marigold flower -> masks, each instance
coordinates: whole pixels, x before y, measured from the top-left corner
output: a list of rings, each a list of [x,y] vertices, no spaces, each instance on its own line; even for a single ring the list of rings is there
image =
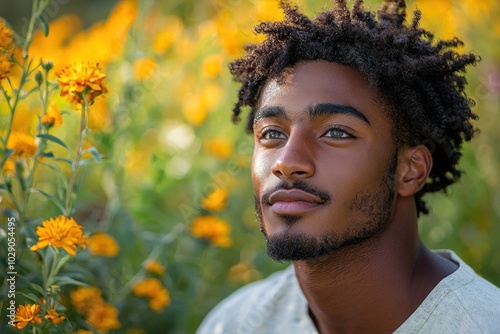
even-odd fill
[[[39,315],[40,309],[40,305],[36,304],[26,304],[18,307],[16,313],[14,323],[15,321],[14,327],[18,329],[22,329],[30,323],[36,324],[40,324],[44,319]]]
[[[121,325],[118,319],[118,310],[114,306],[107,303],[102,303],[97,305],[96,305],[89,310],[86,319],[94,328],[100,331],[106,331],[120,328]]]
[[[98,256],[112,257],[118,254],[120,249],[115,239],[110,235],[103,232],[99,232],[89,237],[87,245],[91,254]]]
[[[77,247],[85,248],[88,237],[83,235],[82,227],[75,222],[73,218],[69,218],[64,216],[58,216],[58,217],[43,221],[43,226],[38,226],[36,232],[39,238],[37,243],[30,248],[31,251],[37,251],[51,245],[57,248],[63,248],[70,256],[75,256]]]
[[[12,66],[11,58],[9,54],[7,53],[0,52],[0,80],[7,78],[10,74],[10,73]]]
[[[99,63],[94,62],[82,63],[77,63],[64,67],[57,75],[59,84],[61,87],[61,96],[67,96],[72,105],[84,104],[84,99],[83,97],[85,93],[89,105],[91,105],[96,97],[108,92],[107,86],[104,80],[106,76],[99,67]]]
[[[208,152],[218,158],[223,159],[227,159],[232,155],[233,151],[233,147],[231,143],[226,139],[218,138],[220,139],[213,139],[206,142],[205,147]]]
[[[161,312],[164,308],[170,304],[170,297],[168,292],[162,284],[161,281],[155,278],[147,278],[135,284],[132,288],[134,294],[140,297],[144,297],[149,299],[148,304],[150,308],[157,312]]]
[[[208,215],[206,216],[198,216],[193,223],[191,230],[192,235],[199,238],[206,238],[213,244],[220,247],[228,247],[231,245],[232,241],[228,236],[231,228],[225,221],[217,217]]]
[[[105,303],[106,302],[102,299],[100,290],[96,287],[79,287],[79,288],[70,292],[70,297],[71,301],[75,308],[78,313],[85,314],[92,308],[96,305]]]
[[[42,119],[42,123],[47,126],[60,126],[62,123],[62,116],[58,109],[54,104],[50,104],[46,113]]]
[[[13,158],[26,157],[33,157],[36,152],[37,146],[35,138],[23,132],[17,131],[12,131],[8,139],[7,144],[7,148],[12,149],[16,152],[12,155]]]
[[[205,58],[202,63],[202,75],[208,78],[214,78],[218,76],[220,74],[223,67],[223,63],[224,59],[222,55],[220,54],[214,54]]]
[[[133,71],[134,77],[138,79],[139,80],[145,80],[151,77],[156,71],[158,67],[158,63],[151,57],[145,57],[136,60],[133,65]]]
[[[9,158],[5,161],[3,166],[2,169],[6,174],[13,174],[15,171],[15,164],[13,160]]]
[[[216,188],[214,191],[209,194],[203,199],[201,204],[204,209],[211,211],[219,211],[224,210],[225,206],[226,207],[228,195],[227,190],[222,188]]]
[[[53,325],[56,325],[60,323],[66,319],[65,316],[61,315],[54,309],[50,309],[45,316],[45,319],[49,320]]]
[[[0,18],[0,49],[8,49],[12,42],[12,39],[14,34],[12,30],[7,26],[4,20]]]
[[[156,260],[151,260],[153,261],[148,261],[145,265],[145,267],[146,271],[159,275],[163,275],[165,271],[165,267],[159,262]]]

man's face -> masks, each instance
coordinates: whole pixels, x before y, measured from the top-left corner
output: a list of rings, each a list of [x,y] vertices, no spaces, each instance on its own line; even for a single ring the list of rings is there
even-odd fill
[[[397,163],[397,155],[392,139],[390,122],[377,98],[375,91],[358,71],[338,64],[319,61],[298,64],[281,85],[275,80],[268,81],[261,92],[254,123],[255,148],[253,157],[252,172],[257,214],[263,232],[267,239],[269,256],[279,261],[315,258],[346,246],[359,243],[376,236],[391,220],[395,198],[394,175]]]

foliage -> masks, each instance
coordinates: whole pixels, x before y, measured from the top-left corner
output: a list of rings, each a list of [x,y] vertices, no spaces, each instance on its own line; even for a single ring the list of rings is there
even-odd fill
[[[2,332],[74,333],[88,331],[102,333],[193,333],[205,314],[220,300],[240,286],[263,277],[285,266],[268,260],[254,215],[250,171],[252,138],[244,134],[243,127],[230,125],[230,112],[236,89],[226,69],[227,62],[242,53],[244,43],[260,40],[250,32],[256,22],[282,18],[274,0],[184,2],[179,6],[165,2],[120,0],[107,18],[84,29],[81,18],[76,15],[57,16],[50,9],[55,0],[33,0],[33,13],[23,35],[13,32],[5,20],[0,22],[0,213],[0,248],[1,278],[0,299],[2,312],[0,328]],[[424,12],[423,23],[441,37],[463,36],[468,48],[482,55],[483,62],[469,74],[469,95],[476,100],[482,133],[465,149],[462,165],[466,172],[461,183],[451,188],[449,196],[435,195],[430,199],[431,215],[422,219],[421,231],[428,246],[453,249],[486,278],[500,285],[500,210],[500,179],[495,166],[500,166],[500,152],[494,148],[499,139],[500,49],[500,27],[494,19],[500,14],[500,5],[494,1],[462,2],[419,0],[416,4]],[[18,330],[9,326],[9,272],[15,272]],[[309,14],[321,10],[326,4],[304,0],[299,2]],[[9,249],[9,240],[15,233],[15,248]],[[8,256],[15,250],[14,264]],[[368,1],[374,8],[380,2]]]

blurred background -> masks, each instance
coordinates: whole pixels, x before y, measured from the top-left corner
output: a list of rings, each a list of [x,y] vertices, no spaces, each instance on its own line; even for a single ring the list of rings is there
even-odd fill
[[[84,229],[105,231],[115,238],[119,246],[118,255],[96,261],[89,255],[83,264],[92,270],[87,280],[100,287],[108,299],[119,309],[122,328],[115,332],[140,333],[192,333],[209,310],[238,287],[267,276],[288,265],[275,263],[265,255],[265,244],[254,216],[250,169],[253,139],[244,133],[243,124],[234,127],[229,120],[237,89],[227,70],[228,62],[241,55],[244,44],[261,40],[252,34],[252,27],[259,21],[280,19],[282,15],[274,0],[176,0],[170,1],[54,0],[45,13],[51,29],[47,38],[39,31],[34,37],[30,53],[35,57],[53,61],[55,72],[74,61],[98,61],[106,72],[109,92],[106,99],[98,100],[91,110],[90,125],[93,130],[91,142],[103,156],[103,162],[84,169],[80,176],[76,220],[83,223]],[[494,0],[434,1],[408,1],[409,13],[417,7],[423,11],[422,26],[436,33],[439,38],[461,37],[465,43],[463,50],[481,54],[482,62],[468,71],[468,95],[476,101],[475,111],[480,117],[476,125],[482,130],[472,143],[466,145],[461,165],[465,172],[460,183],[450,187],[448,193],[426,197],[432,212],[421,219],[420,226],[424,240],[430,248],[451,248],[485,278],[500,285],[500,126],[500,3]],[[138,270],[146,259],[156,259],[166,268],[160,277],[170,293],[171,303],[160,311],[149,310],[144,300],[126,295],[120,289],[136,279]],[[1,0],[0,14],[19,34],[23,34],[31,13],[31,0],[11,1]],[[79,116],[73,110],[64,115],[64,125],[53,130],[72,146]],[[36,105],[21,106],[15,118],[15,127],[29,131],[36,122]],[[48,217],[60,213],[52,203],[39,197],[30,204],[30,214]],[[41,170],[36,180],[39,186],[49,191],[58,192],[51,170]],[[332,5],[327,1],[300,0],[299,4],[311,15]],[[376,9],[381,1],[366,1],[366,5]],[[63,105],[58,96],[54,96],[54,102]]]

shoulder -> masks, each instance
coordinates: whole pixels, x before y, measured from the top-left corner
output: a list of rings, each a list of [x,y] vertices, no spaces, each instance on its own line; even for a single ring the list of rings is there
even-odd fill
[[[266,279],[250,284],[241,288],[217,305],[206,317],[198,329],[197,334],[236,333],[263,333],[269,331],[278,323],[293,323],[291,318],[301,313],[306,314],[307,303],[301,292],[292,266],[284,270],[276,273]]]
[[[437,251],[439,255],[450,259],[459,264],[459,268],[453,273],[441,281],[433,290],[414,313],[400,329],[400,333],[407,332],[411,326],[412,332],[425,333],[500,333],[500,289],[475,273],[467,264],[451,251]]]

